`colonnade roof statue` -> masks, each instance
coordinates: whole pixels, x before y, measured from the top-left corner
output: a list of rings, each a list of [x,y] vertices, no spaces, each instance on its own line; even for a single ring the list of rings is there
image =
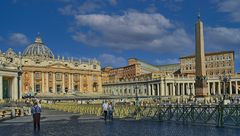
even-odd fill
[[[24,56],[35,57],[50,58],[54,58],[54,54],[52,52],[48,47],[43,44],[45,43],[43,43],[41,38],[39,34],[35,39],[35,42],[31,44],[24,50],[23,55]]]

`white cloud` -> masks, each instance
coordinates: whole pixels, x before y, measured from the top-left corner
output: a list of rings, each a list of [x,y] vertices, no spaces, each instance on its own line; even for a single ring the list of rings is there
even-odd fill
[[[108,66],[117,67],[121,67],[127,65],[127,61],[126,59],[122,57],[118,57],[111,54],[109,54],[103,53],[105,54],[101,54],[98,58],[98,59],[101,63],[103,68],[104,67]]]
[[[103,6],[103,2],[95,0],[96,1],[90,0],[88,0],[85,2],[79,7],[78,8],[79,13],[88,13],[96,10],[97,9],[101,8]]]
[[[29,44],[29,42],[27,36],[21,33],[13,33],[9,36],[8,41],[8,43],[11,45],[25,45]]]
[[[75,17],[77,26],[75,34],[73,37],[73,39],[84,44],[94,46],[102,46],[109,47],[114,49],[123,50],[132,50],[136,49],[154,51],[160,52],[171,51],[169,52],[183,51],[190,48],[193,44],[193,42],[189,35],[181,28],[175,28],[175,25],[171,23],[171,21],[159,13],[151,14],[135,12],[126,12],[125,14],[121,15],[92,14],[84,15],[76,15]],[[87,32],[81,31],[82,27],[86,27],[90,30]]]
[[[218,27],[208,27],[205,29],[206,35],[205,34],[206,44],[206,48],[218,50],[220,49],[223,50],[231,50],[238,49],[240,45],[240,28],[236,28]]]
[[[229,13],[230,17],[231,17],[232,21],[239,22],[240,22],[240,1],[238,0],[220,0],[216,1],[217,3],[217,7],[220,12],[224,12]]]
[[[83,14],[92,13],[99,9],[103,8],[106,4],[104,1],[98,0],[87,0],[82,3],[77,2],[75,1],[67,3],[64,7],[58,9],[59,12],[63,15],[70,15]],[[113,1],[115,0],[109,0],[108,2],[112,5],[117,4]]]
[[[155,64],[158,65],[168,64],[172,64],[179,63],[179,59],[175,58],[173,59],[169,58],[167,59],[159,59],[155,60]]]
[[[74,7],[70,4],[63,7],[64,8],[59,8],[58,11],[63,15],[73,15],[77,13],[77,11],[72,8]]]

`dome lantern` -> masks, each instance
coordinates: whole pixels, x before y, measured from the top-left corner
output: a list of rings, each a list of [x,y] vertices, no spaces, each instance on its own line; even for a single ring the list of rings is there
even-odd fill
[[[35,38],[35,43],[42,44],[43,43],[41,38],[42,37],[38,36]]]

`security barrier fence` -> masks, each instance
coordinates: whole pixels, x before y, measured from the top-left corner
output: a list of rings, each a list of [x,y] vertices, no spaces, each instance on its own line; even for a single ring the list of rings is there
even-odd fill
[[[169,121],[174,121],[186,123],[200,124],[204,124],[216,126],[220,127],[227,126],[235,126],[240,127],[240,105],[226,105],[220,104],[218,105],[155,105],[145,106],[123,105],[115,105],[114,108],[114,114],[113,112],[114,117],[123,118],[130,118],[138,120],[148,120]],[[45,103],[41,105],[46,108],[75,113],[82,115],[94,115],[101,116],[103,112],[102,113],[102,108],[100,104],[85,104],[69,103],[65,103],[59,102],[61,103],[49,104]]]

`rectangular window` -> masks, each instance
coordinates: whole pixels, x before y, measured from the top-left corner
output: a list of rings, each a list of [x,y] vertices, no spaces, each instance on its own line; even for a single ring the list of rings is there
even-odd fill
[[[62,80],[62,74],[60,73],[56,73],[56,80]]]
[[[41,79],[41,73],[40,72],[36,72],[35,75],[35,79]]]

